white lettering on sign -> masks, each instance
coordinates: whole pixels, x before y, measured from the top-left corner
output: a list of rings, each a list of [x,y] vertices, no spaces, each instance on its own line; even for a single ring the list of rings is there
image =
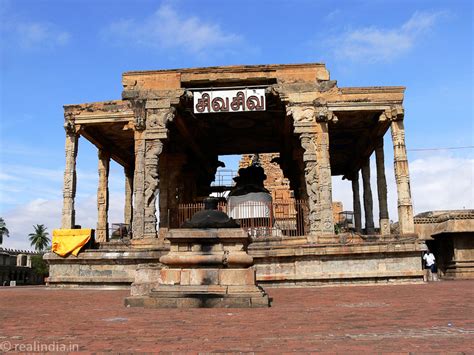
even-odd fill
[[[229,112],[258,111],[263,111],[266,109],[265,96],[265,89],[262,88],[258,89],[223,90],[213,90],[193,91],[193,99],[194,113],[206,113]]]

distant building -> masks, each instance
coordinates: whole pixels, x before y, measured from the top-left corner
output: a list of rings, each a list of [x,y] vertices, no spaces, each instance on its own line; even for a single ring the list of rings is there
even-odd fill
[[[420,239],[424,240],[429,249],[433,252],[436,258],[440,275],[442,278],[465,279],[474,279],[474,210],[454,210],[432,211],[421,213],[415,216],[415,230],[418,234]]]
[[[43,277],[37,275],[32,267],[32,256],[38,254],[29,251],[0,248],[0,286],[16,285],[37,284],[43,283]]]

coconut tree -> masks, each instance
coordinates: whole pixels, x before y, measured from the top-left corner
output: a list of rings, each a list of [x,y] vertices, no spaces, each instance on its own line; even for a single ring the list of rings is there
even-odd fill
[[[1,216],[0,218],[0,244],[2,244],[4,235],[5,236],[7,237],[9,236],[9,232],[6,226],[6,224],[3,218]]]
[[[47,228],[42,224],[38,224],[35,226],[33,226],[34,230],[34,233],[31,233],[27,236],[29,236],[29,241],[31,242],[31,246],[34,246],[36,251],[41,251],[45,250],[48,246],[50,242],[50,240],[48,236],[49,234],[46,230]]]

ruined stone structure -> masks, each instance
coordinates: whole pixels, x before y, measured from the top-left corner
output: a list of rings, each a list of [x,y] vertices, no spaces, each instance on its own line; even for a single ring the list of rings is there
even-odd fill
[[[50,254],[46,257],[51,265],[50,284],[131,284],[138,264],[155,263],[169,248],[166,236],[169,230],[179,227],[177,211],[180,204],[201,201],[212,192],[211,183],[220,164],[217,157],[232,154],[279,153],[278,163],[295,198],[307,202],[307,235],[295,237],[280,237],[252,243],[248,252],[254,257],[258,282],[292,284],[315,284],[335,281],[412,280],[422,277],[419,262],[420,247],[415,235],[404,130],[403,87],[338,87],[323,64],[295,64],[221,67],[130,72],[124,73],[122,100],[65,106],[66,158],[62,228],[73,228],[75,224],[76,157],[78,153],[79,137],[84,137],[98,148],[99,182],[97,200],[98,216],[95,238],[99,248],[84,251],[77,260],[63,259]],[[124,167],[125,194],[124,219],[131,229],[130,238],[120,244],[108,240],[108,173],[110,158]],[[362,234],[335,235],[332,198],[331,176],[339,176],[352,182],[356,230],[372,235],[369,239]],[[390,235],[383,148],[383,137],[390,128],[393,147],[396,184],[398,199],[399,234]],[[381,235],[376,236],[372,208],[375,199],[370,184],[369,162],[372,154],[376,154],[377,170],[377,194]],[[365,228],[361,222],[360,185],[363,189]]]
[[[9,286],[11,283],[16,285],[37,284],[43,283],[43,279],[35,273],[32,267],[32,255],[39,255],[28,251],[0,248],[0,286]]]
[[[421,213],[415,216],[415,229],[421,240],[425,241],[427,245],[434,254],[438,264],[439,273],[442,278],[459,279],[474,279],[474,210],[451,210],[449,211],[433,211]]]

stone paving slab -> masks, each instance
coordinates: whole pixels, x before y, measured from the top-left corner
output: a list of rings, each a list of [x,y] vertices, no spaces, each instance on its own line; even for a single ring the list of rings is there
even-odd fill
[[[123,307],[123,300],[130,292],[121,290],[50,289],[43,287],[0,287],[0,352],[8,350],[27,351],[57,350],[62,351],[181,352],[242,352],[246,353],[319,352],[438,353],[474,353],[474,281],[445,281],[435,283],[423,284],[280,289],[270,288],[266,290],[273,299],[272,308],[246,309],[148,309]]]

